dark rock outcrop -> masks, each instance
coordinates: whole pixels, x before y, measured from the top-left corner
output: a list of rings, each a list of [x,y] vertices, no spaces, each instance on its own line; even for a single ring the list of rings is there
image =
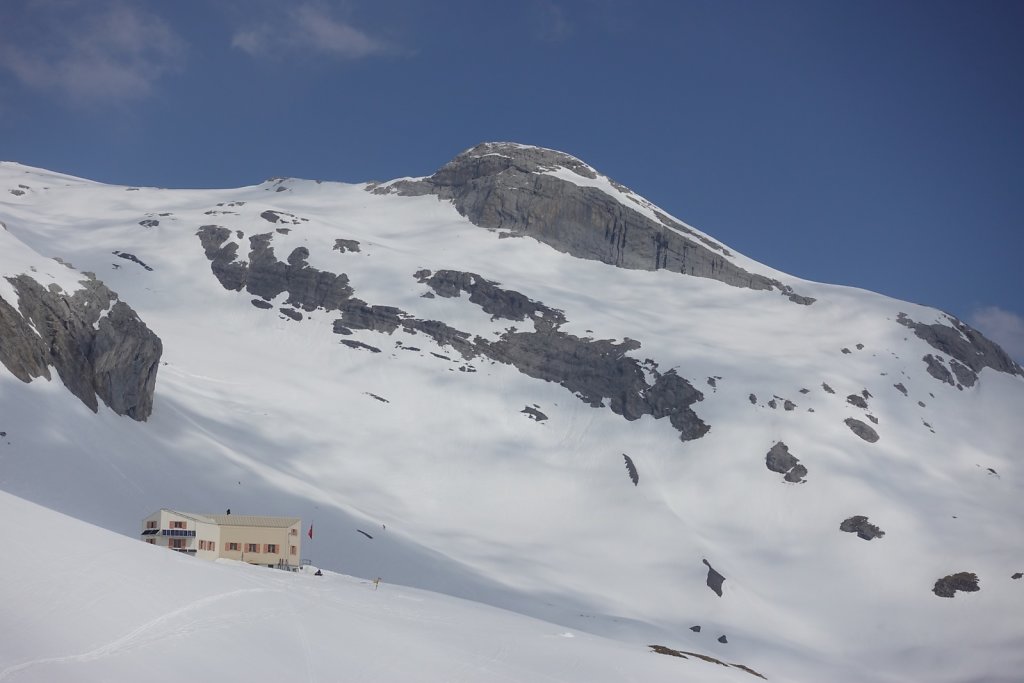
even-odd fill
[[[429,286],[439,297],[452,298],[460,296],[463,291],[469,294],[469,300],[491,315],[493,319],[497,318],[518,321],[523,321],[528,318],[538,324],[550,327],[561,325],[566,321],[563,313],[537,302],[514,290],[504,289],[474,273],[450,270],[440,270],[430,276],[430,271],[418,271],[415,275],[419,281]]]
[[[955,384],[952,373],[944,366],[942,357],[936,357],[930,353],[922,358],[926,365],[926,370],[928,374],[942,382],[946,383],[952,386]]]
[[[870,541],[875,538],[879,538],[884,536],[885,532],[875,525],[871,524],[866,516],[859,515],[846,518],[840,525],[840,530],[845,532],[856,533],[859,538]]]
[[[267,301],[287,291],[287,304],[309,311],[317,308],[340,311],[341,317],[334,321],[334,333],[349,335],[355,329],[391,334],[400,328],[410,334],[424,333],[440,345],[454,348],[467,360],[480,355],[507,364],[532,377],[558,383],[594,407],[607,406],[630,421],[645,415],[668,419],[684,441],[701,437],[710,429],[690,407],[704,395],[672,370],[660,374],[652,360],[643,364],[625,354],[640,347],[640,343],[627,339],[620,342],[574,337],[557,329],[566,321],[563,314],[512,290],[504,289],[474,273],[420,270],[414,276],[446,298],[469,292],[469,300],[493,316],[520,321],[528,318],[533,322],[534,332],[507,331],[494,341],[472,336],[438,321],[417,319],[397,307],[373,305],[354,297],[346,275],[316,270],[307,265],[308,252],[304,247],[293,250],[286,263],[276,259],[271,243],[273,234],[251,236],[248,263],[237,262],[237,245],[226,228],[207,224],[196,232],[217,278],[226,289],[245,290]]]
[[[525,406],[523,410],[519,412],[526,414],[531,419],[538,422],[546,421],[549,417],[535,407]]]
[[[808,472],[805,466],[799,464],[799,459],[792,455],[784,442],[780,441],[773,445],[766,455],[766,467],[771,471],[784,474],[784,480],[791,483],[802,483]]]
[[[279,261],[273,252],[271,233],[251,236],[247,263],[237,261],[238,243],[228,241],[231,237],[230,231],[220,226],[204,225],[197,232],[214,274],[226,289],[237,291],[243,290],[269,301],[284,292],[288,292],[287,303],[307,311],[322,308],[326,310],[337,310],[353,295],[347,276],[319,270],[307,265],[309,251],[302,247],[294,249],[286,262]]]
[[[386,186],[367,188],[376,193],[395,193],[408,196],[435,195],[444,200],[451,200],[459,213],[478,226],[532,237],[570,255],[629,269],[648,270],[664,269],[695,276],[711,278],[733,286],[762,290],[778,290],[796,303],[807,305],[815,300],[795,294],[792,288],[766,276],[745,271],[727,258],[732,255],[721,245],[661,213],[622,187],[614,185],[638,206],[634,208],[598,188],[577,184],[545,172],[562,168],[585,179],[597,179],[596,172],[578,159],[557,151],[508,143],[484,143],[460,154],[427,179],[411,181],[399,181]]]
[[[710,429],[690,407],[703,399],[703,394],[673,370],[662,374],[648,365],[648,371],[656,380],[649,385],[642,364],[625,353],[640,347],[639,343],[629,339],[619,343],[608,340],[590,340],[552,329],[546,329],[533,332],[505,332],[495,343],[476,338],[476,346],[488,357],[514,366],[526,375],[560,384],[594,407],[603,407],[607,401],[609,409],[629,420],[635,420],[646,414],[658,419],[666,417],[679,432],[682,441],[700,438]]]
[[[953,598],[957,591],[970,592],[975,592],[980,590],[978,577],[975,573],[965,572],[959,572],[959,573],[948,575],[937,580],[932,590],[938,597]]]
[[[862,396],[855,394],[851,394],[846,399],[848,403],[855,406],[863,409],[867,409],[868,405],[866,401]]]
[[[336,239],[333,249],[339,251],[340,253],[353,252],[361,252],[360,244],[357,240],[347,239]]]
[[[157,373],[163,344],[128,305],[122,301],[101,282],[92,278],[81,281],[82,288],[69,295],[54,285],[46,289],[26,274],[7,278],[18,294],[18,310],[0,299],[0,360],[17,378],[27,382],[38,376],[50,379],[49,366],[53,366],[67,388],[94,412],[98,409],[97,397],[118,414],[144,422],[151,414]]]
[[[707,586],[721,598],[723,595],[722,587],[725,580],[725,577],[715,570],[705,558],[701,561],[708,567],[708,571],[706,579]]]
[[[900,313],[897,318],[897,322],[913,330],[916,335],[938,351],[949,356],[960,364],[962,369],[952,366],[960,383],[965,386],[973,386],[981,370],[986,367],[994,370],[1024,377],[1024,369],[1010,357],[1003,349],[976,330],[953,316],[945,315],[948,325],[939,323],[929,324],[915,322],[904,313]]]
[[[623,454],[625,465],[629,476],[632,482],[635,486],[638,485],[639,476],[636,468],[631,458],[627,454]]]
[[[119,257],[133,262],[139,265],[148,271],[153,271],[153,268],[149,266],[140,259],[134,255],[126,252],[114,251],[113,254]]]
[[[870,443],[874,443],[878,441],[880,437],[873,428],[862,421],[852,418],[848,418],[843,421],[858,437]]]

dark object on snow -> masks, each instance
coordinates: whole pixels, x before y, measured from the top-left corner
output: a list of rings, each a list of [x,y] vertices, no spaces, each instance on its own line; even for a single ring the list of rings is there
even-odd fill
[[[525,414],[531,419],[538,422],[544,421],[548,419],[546,415],[540,411],[535,407],[526,406],[520,412]]]
[[[231,511],[229,507],[226,511],[226,515],[230,515],[231,513]]]
[[[1020,572],[1017,572],[1011,576],[1011,578],[1016,580],[1021,578],[1024,577],[1024,573]]]
[[[132,254],[130,253],[117,251],[116,250],[112,253],[121,258],[134,262],[141,266],[148,271],[153,271],[153,268],[144,263],[144,262]]]
[[[834,394],[836,392],[826,383],[822,383],[822,387],[825,392],[830,394]]]
[[[699,625],[695,625],[691,627],[690,628],[691,631],[699,633],[701,630],[701,626]]]
[[[805,466],[799,464],[799,460],[789,452],[787,445],[780,441],[775,444],[766,455],[766,465],[769,470],[784,474],[784,480],[793,483],[801,483],[808,472]]]
[[[856,533],[859,538],[870,541],[875,538],[880,538],[886,534],[878,527],[868,522],[869,517],[858,515],[845,519],[840,526],[840,530],[845,532]]]
[[[876,431],[865,423],[859,420],[852,418],[848,418],[843,421],[858,437],[870,443],[874,443],[878,441],[880,437]]]
[[[631,480],[635,486],[638,485],[638,473],[632,460],[627,454],[623,454],[627,471]]]
[[[314,574],[316,576],[323,576],[322,570],[318,569],[317,570]]]
[[[856,394],[852,394],[847,397],[847,402],[855,406],[863,409],[867,409],[868,405],[866,401],[862,396]]]
[[[940,597],[953,598],[956,591],[971,592],[979,591],[978,578],[976,574],[968,572],[961,572],[943,577],[937,580],[933,588],[933,592]]]
[[[372,540],[373,536],[362,530],[358,529],[356,531],[361,534]]]
[[[701,560],[708,568],[708,572],[706,582],[709,588],[716,593],[719,597],[723,597],[722,587],[725,577],[715,570],[706,559]]]
[[[723,634],[717,639],[719,643],[727,644],[728,642],[727,637]]]

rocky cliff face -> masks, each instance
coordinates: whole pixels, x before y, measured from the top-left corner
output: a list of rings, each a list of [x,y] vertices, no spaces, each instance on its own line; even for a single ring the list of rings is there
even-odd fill
[[[372,190],[379,193],[395,192],[407,196],[432,194],[453,202],[458,211],[477,226],[506,231],[515,236],[528,236],[571,255],[629,269],[665,270],[714,279],[733,286],[761,290],[778,290],[796,303],[809,304],[814,300],[794,293],[790,287],[766,276],[748,272],[729,260],[730,252],[724,247],[654,209],[624,187],[609,180],[610,186],[636,205],[635,209],[599,188],[586,185],[585,181],[599,178],[591,167],[565,153],[509,143],[483,143],[455,157],[430,177],[417,181],[402,181]],[[548,172],[564,169],[581,178],[582,184],[571,182]]]
[[[53,366],[67,388],[95,412],[100,399],[118,414],[143,422],[151,414],[158,366],[162,350],[162,342],[134,312],[101,282],[93,278],[82,281],[83,288],[70,294],[55,286],[45,288],[27,274],[7,278],[18,294],[18,309],[0,298],[0,360],[12,374],[26,383],[37,377],[51,378],[49,367]]]

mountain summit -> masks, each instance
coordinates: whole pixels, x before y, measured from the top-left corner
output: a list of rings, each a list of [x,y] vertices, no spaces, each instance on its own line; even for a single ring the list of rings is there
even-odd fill
[[[984,336],[947,313],[865,291],[803,280],[758,263],[677,219],[569,154],[513,143],[483,143],[460,154],[429,176],[355,185],[284,178],[232,190],[179,190],[105,185],[12,163],[0,163],[0,480],[6,492],[135,538],[141,518],[163,506],[316,519],[312,558],[323,568],[468,598],[645,651],[698,654],[729,665],[728,675],[791,681],[1012,681],[1024,665],[1022,557],[1024,369]],[[22,661],[14,652],[0,656],[0,673]],[[627,680],[609,663],[607,680]]]

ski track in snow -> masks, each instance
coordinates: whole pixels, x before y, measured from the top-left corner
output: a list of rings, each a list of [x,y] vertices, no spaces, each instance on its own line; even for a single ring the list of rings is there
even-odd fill
[[[36,659],[11,666],[0,672],[0,681],[6,680],[17,673],[36,666],[69,662],[88,662],[116,655],[130,648],[134,642],[178,618],[216,603],[245,594],[277,592],[262,588],[238,589],[237,590],[210,596],[195,601],[157,617],[143,624],[129,633],[106,644],[84,653],[78,654]],[[177,629],[174,633],[186,632],[190,629]]]

